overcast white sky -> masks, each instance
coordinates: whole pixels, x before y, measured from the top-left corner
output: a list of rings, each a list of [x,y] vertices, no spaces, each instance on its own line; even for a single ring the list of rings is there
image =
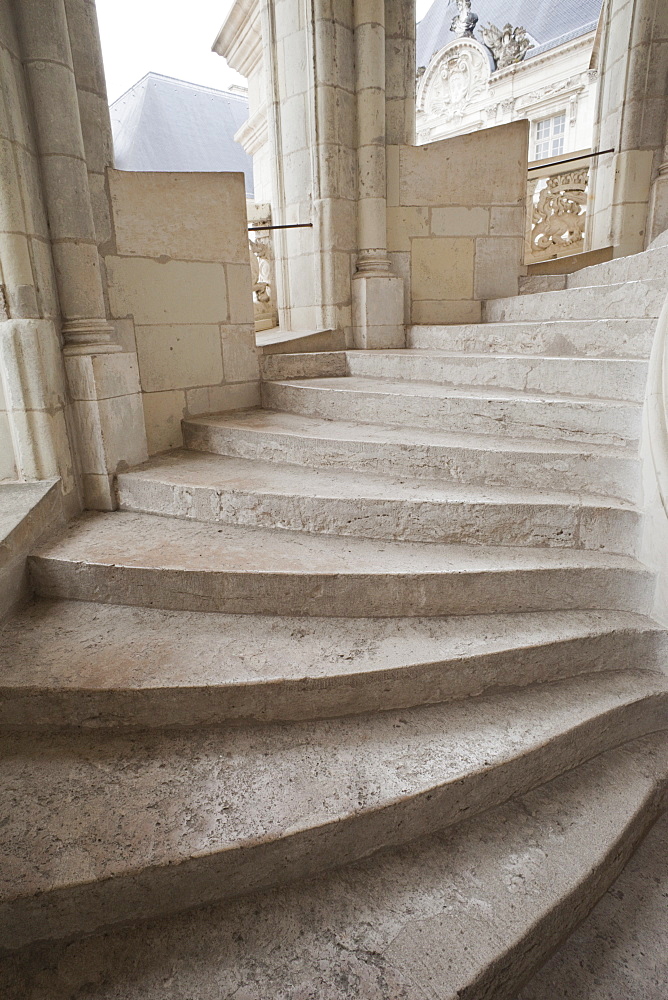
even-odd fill
[[[109,98],[111,103],[148,72],[152,71],[224,90],[235,82],[243,83],[242,78],[228,67],[221,57],[211,52],[211,46],[232,4],[231,0],[115,0],[96,0]],[[419,21],[434,0],[416,0],[417,17]]]

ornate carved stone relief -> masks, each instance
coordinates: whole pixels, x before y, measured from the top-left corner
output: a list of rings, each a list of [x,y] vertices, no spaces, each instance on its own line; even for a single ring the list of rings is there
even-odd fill
[[[274,275],[272,239],[270,230],[264,233],[253,233],[254,238],[249,237],[249,254],[251,270],[255,326],[257,332],[273,328],[278,322],[278,314],[274,296]],[[258,225],[270,225],[272,220],[268,217],[257,222]]]
[[[418,96],[418,108],[427,115],[437,117],[442,121],[448,122],[463,116],[469,104],[477,97],[484,93],[491,73],[489,58],[483,46],[473,39],[463,38],[448,43],[437,57],[431,64],[421,80]]]
[[[587,186],[589,171],[588,167],[548,177],[546,187],[538,194],[538,199],[533,208],[531,239],[531,252],[536,253],[556,248],[570,247],[575,254],[584,238],[586,219]]]
[[[497,69],[502,69],[513,64],[521,62],[530,48],[534,47],[525,29],[520,26],[513,28],[509,22],[501,29],[490,23],[487,27],[482,29],[482,37],[485,44],[493,54]]]
[[[584,88],[580,76],[576,76],[564,81],[557,83],[548,85],[540,89],[521,96],[517,99],[517,108],[522,107],[529,106],[557,95],[571,91],[581,92]]]

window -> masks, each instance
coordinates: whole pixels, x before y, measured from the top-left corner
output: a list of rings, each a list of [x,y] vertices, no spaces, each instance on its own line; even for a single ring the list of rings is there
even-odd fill
[[[534,159],[542,159],[559,155],[564,152],[566,120],[566,114],[562,113],[553,117],[541,120],[536,123]]]

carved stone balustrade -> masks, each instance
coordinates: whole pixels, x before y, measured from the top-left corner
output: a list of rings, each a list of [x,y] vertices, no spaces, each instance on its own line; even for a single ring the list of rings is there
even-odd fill
[[[529,264],[582,252],[585,246],[589,173],[589,159],[576,159],[571,163],[563,163],[567,156],[560,156],[540,163],[537,169],[529,171],[527,194],[527,228],[525,262]],[[569,154],[573,157],[584,157],[588,151]]]
[[[249,232],[249,253],[251,269],[255,326],[256,332],[268,330],[278,325],[278,311],[275,298],[274,262],[272,230]],[[261,215],[253,215],[252,227],[271,226],[271,214],[268,212]]]

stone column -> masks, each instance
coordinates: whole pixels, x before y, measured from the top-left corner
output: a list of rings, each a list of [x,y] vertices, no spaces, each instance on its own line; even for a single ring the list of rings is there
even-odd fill
[[[84,507],[111,511],[116,505],[113,477],[118,470],[146,459],[146,439],[135,353],[125,351],[113,340],[114,328],[108,321],[91,189],[91,178],[98,177],[97,203],[102,207],[106,198],[103,177],[106,160],[111,158],[108,111],[101,108],[104,90],[94,5],[88,0],[15,0],[14,8],[28,92],[32,100],[32,117],[55,277],[69,399],[69,424]],[[71,39],[77,51],[76,68]],[[82,120],[86,129],[86,143],[83,136]]]
[[[357,270],[353,278],[352,298],[353,308],[353,333],[355,346],[359,348],[399,348],[405,346],[404,311],[404,280],[392,273],[387,248],[386,190],[387,184],[386,157],[386,61],[385,0],[354,0],[354,23],[357,119],[357,162],[358,184],[357,228],[358,242]]]
[[[588,246],[597,247],[613,244],[617,257],[641,251],[649,241],[648,213],[652,183],[664,160],[664,145],[668,100],[666,81],[668,74],[668,4],[663,0],[611,0],[602,11],[600,58],[599,95],[593,145],[595,149],[615,148],[615,154],[603,156],[593,164],[590,186],[594,209]]]
[[[385,0],[386,20],[386,141],[388,145],[415,144],[416,110],[416,35],[415,0]]]
[[[83,355],[118,352],[122,349],[112,341],[113,327],[107,322],[95,227],[90,196],[89,180],[66,12],[63,0],[20,0],[15,9],[22,47],[22,56],[32,100],[62,322],[65,355]]]
[[[657,174],[652,187],[649,210],[647,243],[651,243],[659,235],[668,229],[668,122],[667,120],[662,162],[657,167]]]
[[[114,165],[112,132],[96,9],[95,0],[64,0],[77,92],[78,110],[87,165],[89,192],[98,248],[106,246],[111,237],[111,227],[109,203],[106,187],[105,169]]]

